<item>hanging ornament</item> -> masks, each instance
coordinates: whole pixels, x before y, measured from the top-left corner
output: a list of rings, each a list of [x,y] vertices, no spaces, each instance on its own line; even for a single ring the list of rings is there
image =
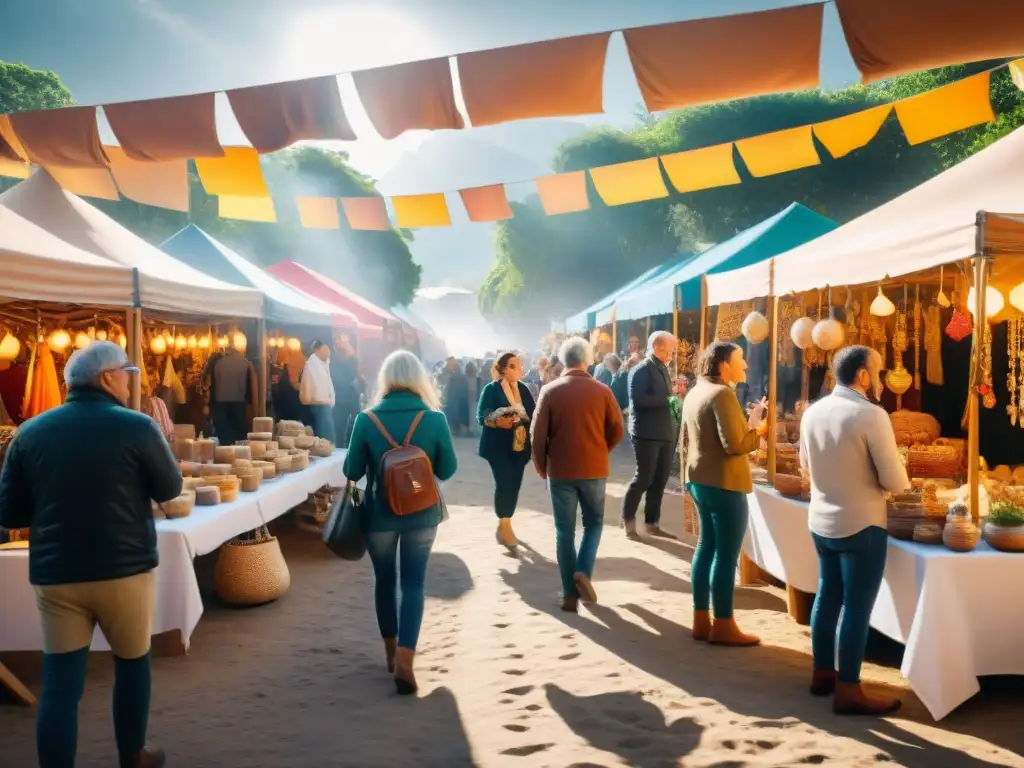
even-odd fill
[[[175,339],[174,346],[177,351],[184,351],[187,347],[187,338],[183,335],[178,335]]]
[[[940,265],[940,289],[935,301],[941,308],[947,308],[951,306],[951,302],[944,292],[944,267]]]
[[[117,338],[117,342],[122,349],[125,350],[127,349],[127,338],[126,334],[122,333],[118,333]]]
[[[0,361],[11,362],[17,359],[21,350],[21,343],[16,337],[9,333],[6,333],[0,342]]]
[[[301,352],[301,342],[297,337],[292,337],[287,340],[287,347],[289,351],[296,352]]]
[[[231,343],[235,350],[242,353],[246,352],[247,344],[247,340],[245,335],[240,331],[236,331],[232,336]]]
[[[791,327],[790,336],[794,344],[799,350],[804,350],[813,344],[813,330],[815,326],[814,320],[809,317],[805,316],[796,320]]]
[[[842,346],[845,336],[845,326],[835,318],[832,300],[831,289],[829,289],[828,310],[828,318],[819,320],[812,330],[812,339],[817,347],[824,351],[829,352]]]
[[[108,332],[103,329],[97,329],[95,335],[95,339],[100,341],[104,341],[108,340]]]
[[[93,339],[89,336],[87,332],[78,332],[75,337],[74,342],[75,349],[83,349],[87,347],[92,343]]]
[[[987,286],[985,294],[985,312],[986,318],[992,318],[999,314],[1005,305],[1005,301],[1003,295],[995,287]],[[968,293],[967,304],[969,310],[973,316],[975,312],[976,302],[976,295],[975,288],[971,287]]]
[[[922,387],[922,381],[920,369],[921,338],[922,310],[920,302],[920,286],[918,283],[915,287],[914,324],[914,386],[919,392]]]
[[[51,350],[56,353],[62,353],[71,343],[71,338],[67,331],[62,329],[52,332],[47,340],[47,344]]]
[[[168,346],[166,336],[162,335],[156,335],[151,341],[150,348],[152,353],[159,356],[163,355],[167,352]]]
[[[881,285],[879,285],[877,294],[870,306],[870,313],[875,316],[880,317],[887,317],[892,315],[896,310],[894,303],[883,293]]]
[[[230,341],[228,335],[224,335],[219,337],[217,341],[218,347],[223,350],[227,348]]]
[[[198,339],[198,347],[205,350],[210,348],[212,341],[211,336],[207,334]]]
[[[894,367],[887,372],[885,379],[886,386],[897,396],[896,407],[899,411],[902,407],[902,395],[908,391],[913,383],[913,377],[905,368],[903,362],[903,355],[908,347],[907,312],[907,287],[905,283],[903,309],[898,313],[896,319],[896,324],[891,341],[893,352]]]
[[[187,347],[189,350],[193,350],[197,348],[198,344],[197,336],[193,335],[187,338]]]
[[[768,338],[769,332],[769,325],[767,319],[759,312],[753,311],[744,319],[741,327],[741,331],[744,337],[752,344],[756,345],[762,343]]]

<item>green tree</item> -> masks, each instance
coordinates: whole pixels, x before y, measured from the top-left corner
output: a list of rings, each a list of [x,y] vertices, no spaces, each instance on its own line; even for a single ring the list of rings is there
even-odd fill
[[[23,64],[0,61],[0,114],[64,107],[75,103],[71,93],[54,72],[33,69]]]

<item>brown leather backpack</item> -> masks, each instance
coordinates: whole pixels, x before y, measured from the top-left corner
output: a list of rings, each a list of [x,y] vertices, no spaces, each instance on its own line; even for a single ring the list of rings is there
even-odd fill
[[[425,412],[417,413],[402,444],[397,444],[375,414],[368,410],[366,414],[392,447],[381,457],[380,474],[389,506],[395,515],[402,516],[420,512],[440,503],[441,499],[430,459],[420,447],[409,444]]]

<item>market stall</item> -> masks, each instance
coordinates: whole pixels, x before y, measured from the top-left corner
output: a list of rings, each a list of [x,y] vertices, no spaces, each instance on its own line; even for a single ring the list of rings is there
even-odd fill
[[[888,506],[889,554],[882,591],[871,619],[872,627],[907,646],[902,673],[937,720],[978,691],[977,677],[990,674],[1024,674],[1024,666],[1011,644],[1024,625],[1024,605],[977,584],[1016,583],[1024,569],[1024,509],[1024,469],[1014,469],[1024,455],[1023,364],[1024,358],[1024,227],[1020,216],[994,212],[1024,210],[1024,131],[1017,131],[943,174],[850,223],[765,263],[707,277],[706,291],[711,313],[735,315],[744,302],[766,296],[767,314],[757,332],[769,352],[768,390],[770,407],[761,447],[754,455],[755,475],[763,484],[750,497],[751,521],[744,547],[746,576],[753,565],[787,584],[794,598],[817,590],[817,558],[807,525],[808,480],[798,464],[799,422],[807,403],[831,390],[828,364],[837,348],[858,342],[878,349],[885,363],[886,406],[914,489],[891,497]],[[796,373],[794,396],[780,388],[786,369]]]

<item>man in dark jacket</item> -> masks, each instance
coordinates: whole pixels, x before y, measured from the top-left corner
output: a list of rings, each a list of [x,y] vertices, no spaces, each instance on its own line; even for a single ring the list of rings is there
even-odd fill
[[[130,373],[137,373],[118,344],[98,341],[70,356],[64,373],[69,392],[66,403],[25,422],[9,448],[0,479],[0,526],[30,529],[29,577],[35,591],[44,640],[43,689],[37,717],[37,746],[41,768],[75,764],[78,705],[83,692],[90,644],[98,622],[115,656],[114,721],[121,767],[156,768],[165,764],[163,751],[145,747],[150,698],[150,643],[155,600],[155,569],[159,561],[151,501],[166,502],[181,493],[183,477],[166,441],[153,419],[128,409]]]
[[[670,537],[660,529],[661,504],[664,490],[670,475],[678,437],[678,430],[672,420],[669,399],[675,391],[666,365],[676,353],[678,341],[671,333],[660,331],[650,335],[648,357],[630,371],[628,382],[630,416],[629,421],[629,432],[637,467],[623,499],[622,510],[622,524],[629,539],[637,540],[636,516],[641,498],[646,492],[645,515],[645,532],[653,536]]]

